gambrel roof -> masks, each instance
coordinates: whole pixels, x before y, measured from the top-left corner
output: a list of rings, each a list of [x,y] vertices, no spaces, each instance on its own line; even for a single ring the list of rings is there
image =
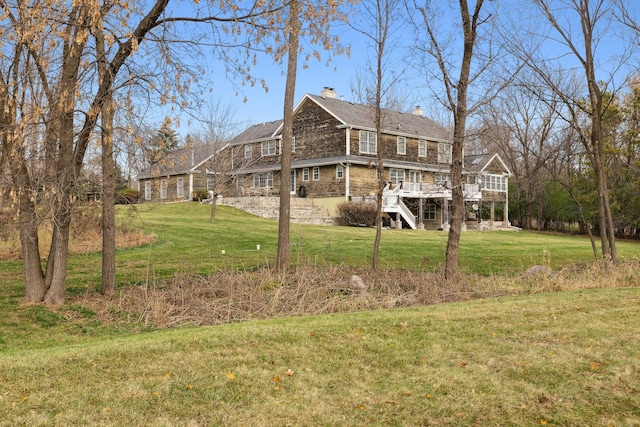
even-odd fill
[[[444,127],[425,116],[382,109],[382,132],[386,134],[398,135],[447,142],[451,140],[450,132]],[[352,127],[356,129],[375,131],[374,110],[372,106],[359,104],[335,98],[306,94],[295,108],[294,113],[308,100],[317,104],[340,122],[342,127]]]

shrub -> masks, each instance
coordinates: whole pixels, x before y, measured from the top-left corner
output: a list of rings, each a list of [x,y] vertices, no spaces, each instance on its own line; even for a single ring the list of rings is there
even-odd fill
[[[140,197],[140,192],[132,188],[125,188],[120,190],[116,193],[115,202],[117,204],[134,204],[138,202]]]
[[[194,201],[201,202],[201,201],[209,198],[209,194],[207,190],[201,189],[202,190],[197,190],[192,193],[192,200]]]
[[[349,202],[345,202],[338,205],[338,215],[345,224],[356,226],[368,226],[370,227],[375,226],[376,221],[377,209],[376,204],[368,202],[355,202],[351,201]]]

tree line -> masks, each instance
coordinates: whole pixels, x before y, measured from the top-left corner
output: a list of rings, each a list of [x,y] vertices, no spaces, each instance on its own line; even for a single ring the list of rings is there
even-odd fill
[[[58,305],[64,301],[70,220],[83,170],[87,168],[87,151],[99,146],[103,209],[103,293],[115,292],[114,196],[119,169],[133,170],[137,166],[117,164],[116,157],[125,140],[134,153],[141,137],[144,108],[168,107],[197,113],[208,96],[203,58],[218,58],[231,85],[269,85],[253,71],[254,64],[265,57],[287,67],[284,105],[283,153],[288,153],[297,63],[348,52],[343,24],[366,36],[373,60],[361,71],[377,128],[383,120],[380,108],[398,104],[397,95],[411,78],[430,94],[431,110],[448,110],[453,142],[452,176],[453,198],[446,273],[453,280],[457,274],[458,245],[464,206],[461,188],[464,153],[495,150],[506,160],[513,174],[509,216],[524,228],[536,229],[574,222],[593,237],[594,256],[616,263],[615,235],[637,235],[639,208],[638,110],[637,63],[639,27],[635,7],[622,0],[463,0],[347,1],[275,0],[175,3],[171,0],[137,2],[86,0],[0,0],[0,174],[0,207],[17,206],[26,300]],[[288,191],[282,190],[277,269],[288,269]],[[40,253],[38,230],[50,223],[53,237],[46,258]],[[283,158],[281,174],[289,177],[290,158]],[[373,269],[380,240],[379,230],[374,243]],[[394,66],[401,54],[404,66]]]

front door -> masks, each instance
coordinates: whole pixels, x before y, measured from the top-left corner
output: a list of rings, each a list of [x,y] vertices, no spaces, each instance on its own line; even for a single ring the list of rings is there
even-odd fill
[[[296,170],[291,170],[290,185],[290,193],[292,194],[296,194]]]

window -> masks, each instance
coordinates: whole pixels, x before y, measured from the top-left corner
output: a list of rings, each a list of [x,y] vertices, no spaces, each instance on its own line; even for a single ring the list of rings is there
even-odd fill
[[[273,175],[270,171],[269,173],[265,173],[257,174],[254,175],[254,187],[263,188],[269,188],[273,187]]]
[[[162,178],[160,182],[160,198],[162,199],[166,199],[167,197],[167,182],[166,178]]]
[[[261,143],[261,152],[262,156],[267,156],[276,155],[276,142],[274,141],[265,141]]]
[[[482,188],[487,190],[494,191],[507,191],[507,180],[505,176],[499,175],[485,175],[482,180]]]
[[[176,188],[177,192],[177,197],[180,198],[184,198],[184,178],[182,177],[178,177],[177,180]]]
[[[444,142],[439,142],[438,145],[438,162],[441,163],[451,163],[452,159],[452,144]]]
[[[251,158],[252,156],[252,145],[245,145],[244,148],[244,158]]]
[[[145,184],[145,200],[151,200],[152,194],[151,183],[150,181],[146,181]]]
[[[435,183],[438,185],[443,186],[446,188],[451,188],[451,178],[450,174],[441,173],[437,173],[435,176]]]
[[[244,176],[238,175],[237,178],[236,184],[237,188],[240,188],[244,187]]]
[[[359,133],[359,152],[365,154],[377,154],[377,137],[375,132],[363,131],[361,130]]]
[[[421,190],[421,172],[417,171],[409,171],[409,191],[413,191],[417,192]]]
[[[336,165],[336,178],[339,179],[343,179],[344,177],[344,168],[341,164],[337,164],[339,165]]]
[[[390,182],[394,185],[398,185],[405,180],[405,171],[404,169],[400,169],[390,168],[389,171],[389,178]]]
[[[320,178],[320,168],[318,167],[314,167],[313,170],[313,179],[314,181],[318,181]]]
[[[302,180],[305,181],[309,181],[309,168],[303,168],[302,173]]]
[[[418,143],[418,156],[421,157],[427,157],[427,141],[425,140],[419,140]]]
[[[295,151],[295,136],[293,136],[291,142],[291,152],[294,153]],[[278,142],[279,149],[279,153],[282,154],[282,148],[283,144],[281,138]]]
[[[398,136],[397,139],[397,154],[406,155],[406,137]]]
[[[436,213],[437,211],[436,204],[432,203],[428,203],[424,206],[423,213],[423,219],[426,220],[436,220]]]

